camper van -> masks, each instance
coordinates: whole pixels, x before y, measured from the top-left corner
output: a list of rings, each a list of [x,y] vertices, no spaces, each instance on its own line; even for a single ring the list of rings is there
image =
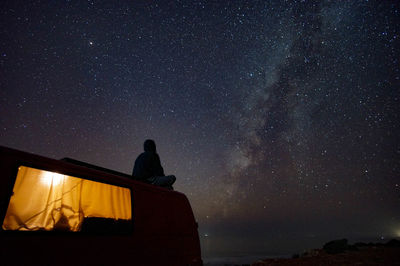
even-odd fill
[[[56,160],[0,146],[0,216],[2,225],[0,231],[0,265],[202,265],[200,246],[196,222],[189,202],[184,194],[133,180],[127,175],[70,159]]]

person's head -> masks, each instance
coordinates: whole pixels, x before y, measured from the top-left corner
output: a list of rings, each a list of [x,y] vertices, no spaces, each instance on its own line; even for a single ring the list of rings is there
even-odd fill
[[[156,145],[154,141],[155,140],[147,139],[144,143],[144,151],[155,152],[156,152]]]

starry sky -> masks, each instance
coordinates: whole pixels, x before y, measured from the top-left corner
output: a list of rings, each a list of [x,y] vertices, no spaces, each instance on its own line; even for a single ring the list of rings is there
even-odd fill
[[[176,174],[175,189],[187,194],[199,225],[203,256],[229,255],[243,253],[289,253],[311,247],[317,247],[332,239],[346,237],[352,239],[400,237],[400,66],[400,5],[393,1],[145,1],[1,1],[0,13],[0,145],[58,159],[68,157],[130,174],[136,157],[142,150],[143,141],[148,138],[154,139],[166,174]]]

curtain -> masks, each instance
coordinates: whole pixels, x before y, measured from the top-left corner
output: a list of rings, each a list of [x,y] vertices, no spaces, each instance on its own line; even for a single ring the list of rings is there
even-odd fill
[[[120,219],[125,220],[131,220],[131,197],[129,189],[112,185],[92,181],[42,170],[21,166],[19,168],[17,177],[4,221],[2,226],[4,230],[23,230],[27,231],[40,230],[56,230],[78,231],[80,230],[83,220],[88,217],[110,218],[116,220]]]

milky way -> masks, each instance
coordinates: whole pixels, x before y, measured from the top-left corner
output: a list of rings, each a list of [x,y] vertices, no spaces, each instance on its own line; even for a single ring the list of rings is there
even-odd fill
[[[165,171],[178,177],[175,188],[188,196],[199,224],[204,254],[245,252],[290,252],[337,237],[362,238],[395,237],[400,227],[399,130],[400,58],[399,5],[394,2],[348,1],[288,1],[283,3],[258,1],[175,1],[169,4],[150,1],[125,2],[121,1],[100,2],[42,1],[6,1],[1,8],[0,41],[0,144],[53,158],[69,157],[131,174],[133,161],[140,152],[144,139],[153,138],[156,142]]]

